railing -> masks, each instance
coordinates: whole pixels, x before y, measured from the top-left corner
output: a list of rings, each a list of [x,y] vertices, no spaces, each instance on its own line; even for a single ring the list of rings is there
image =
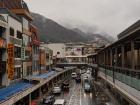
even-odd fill
[[[100,71],[104,73],[106,75],[111,77],[115,80],[117,80],[121,82],[126,84],[127,85],[136,89],[140,91],[140,70],[136,70],[125,68],[111,66],[99,65],[99,67]]]

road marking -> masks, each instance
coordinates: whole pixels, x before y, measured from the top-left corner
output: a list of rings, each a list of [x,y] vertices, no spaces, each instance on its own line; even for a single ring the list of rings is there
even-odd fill
[[[77,85],[74,85],[74,86],[71,97],[70,96],[69,104],[67,105],[81,105],[81,87]]]
[[[81,105],[81,93],[82,89],[80,89],[80,105]]]

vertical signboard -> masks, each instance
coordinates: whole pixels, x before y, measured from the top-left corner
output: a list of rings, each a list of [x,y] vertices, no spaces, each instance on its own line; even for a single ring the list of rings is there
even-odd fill
[[[23,46],[21,49],[21,59],[24,60],[25,60],[25,48]]]
[[[8,44],[8,77],[11,81],[13,79],[14,75],[14,45],[12,44]]]

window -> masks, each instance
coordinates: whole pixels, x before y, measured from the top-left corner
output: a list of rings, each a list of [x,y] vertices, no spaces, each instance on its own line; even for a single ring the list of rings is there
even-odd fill
[[[14,50],[15,58],[21,58],[21,47],[16,47],[15,45]]]
[[[14,71],[15,71],[14,75],[14,79],[17,79],[21,77],[21,68],[19,67],[17,68],[15,68]]]
[[[10,27],[10,35],[13,36],[14,36],[14,29]]]
[[[17,38],[22,39],[22,33],[18,31],[17,32]]]

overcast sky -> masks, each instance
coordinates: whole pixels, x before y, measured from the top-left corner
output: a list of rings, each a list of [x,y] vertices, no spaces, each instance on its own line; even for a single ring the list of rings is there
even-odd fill
[[[84,31],[87,30],[92,30],[97,33],[98,32],[104,32],[114,37],[116,37],[117,34],[121,32],[129,26],[131,25],[138,20],[139,20],[140,14],[139,9],[140,11],[140,0],[25,0],[27,3],[30,9],[30,11],[38,13],[59,23],[65,26],[68,26],[74,28],[79,27],[83,29]]]

